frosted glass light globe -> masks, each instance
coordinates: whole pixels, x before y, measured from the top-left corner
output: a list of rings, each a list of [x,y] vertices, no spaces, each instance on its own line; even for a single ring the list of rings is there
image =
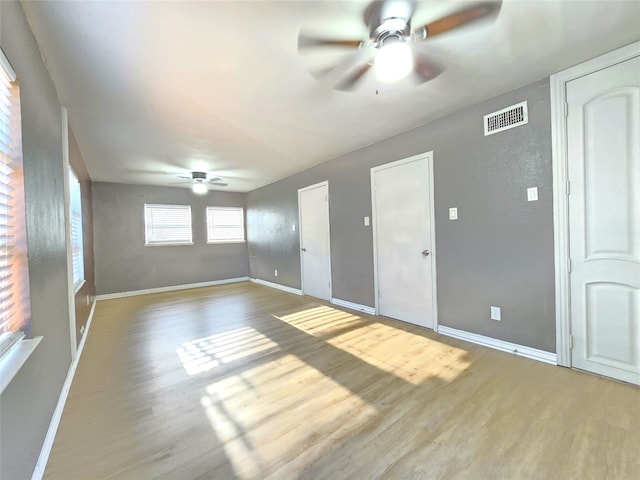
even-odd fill
[[[388,83],[398,80],[409,74],[413,67],[413,57],[409,46],[403,42],[397,42],[385,45],[377,52],[375,59],[375,70],[377,79],[381,82]]]
[[[206,194],[208,191],[208,187],[206,184],[202,183],[195,183],[192,185],[192,189],[193,193],[200,195]]]

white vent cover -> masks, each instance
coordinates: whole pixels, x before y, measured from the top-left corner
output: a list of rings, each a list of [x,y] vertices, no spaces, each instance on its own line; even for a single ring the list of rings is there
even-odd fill
[[[489,135],[528,123],[528,116],[527,101],[523,102],[492,113],[484,116],[484,130],[485,136]]]

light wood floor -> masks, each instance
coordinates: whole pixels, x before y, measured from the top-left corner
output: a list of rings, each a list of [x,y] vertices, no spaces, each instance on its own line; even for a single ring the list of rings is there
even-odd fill
[[[640,479],[640,390],[620,383],[518,357],[434,334],[430,331],[385,318],[356,314],[308,297],[301,297],[253,284],[245,283],[98,302],[86,346],[79,364],[45,474],[46,479],[330,479]]]

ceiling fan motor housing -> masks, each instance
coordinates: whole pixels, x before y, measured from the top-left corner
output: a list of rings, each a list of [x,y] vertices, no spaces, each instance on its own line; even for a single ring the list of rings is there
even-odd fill
[[[369,35],[372,42],[379,48],[387,44],[406,41],[410,36],[411,32],[411,20],[415,7],[413,2],[405,0],[386,0],[388,1],[373,2],[365,13],[365,21],[369,29]]]
[[[207,176],[205,172],[192,172],[192,179],[194,183],[206,183],[207,179]]]

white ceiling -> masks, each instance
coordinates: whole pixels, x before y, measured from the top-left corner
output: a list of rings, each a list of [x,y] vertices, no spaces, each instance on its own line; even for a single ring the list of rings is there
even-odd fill
[[[301,57],[296,49],[299,29],[346,38],[367,37],[362,15],[368,1],[304,1],[118,2],[23,2],[23,6],[53,78],[93,180],[125,183],[167,185],[177,180],[176,175],[195,170],[212,172],[227,179],[229,191],[248,191],[525,84],[640,38],[640,1],[505,1],[496,23],[489,27],[435,37],[420,47],[447,70],[436,79],[418,87],[407,79],[386,88],[377,85],[373,74],[354,92],[337,92],[318,82],[307,72],[342,58],[339,51]],[[418,3],[413,25],[423,24],[457,7],[453,1],[432,0]]]

